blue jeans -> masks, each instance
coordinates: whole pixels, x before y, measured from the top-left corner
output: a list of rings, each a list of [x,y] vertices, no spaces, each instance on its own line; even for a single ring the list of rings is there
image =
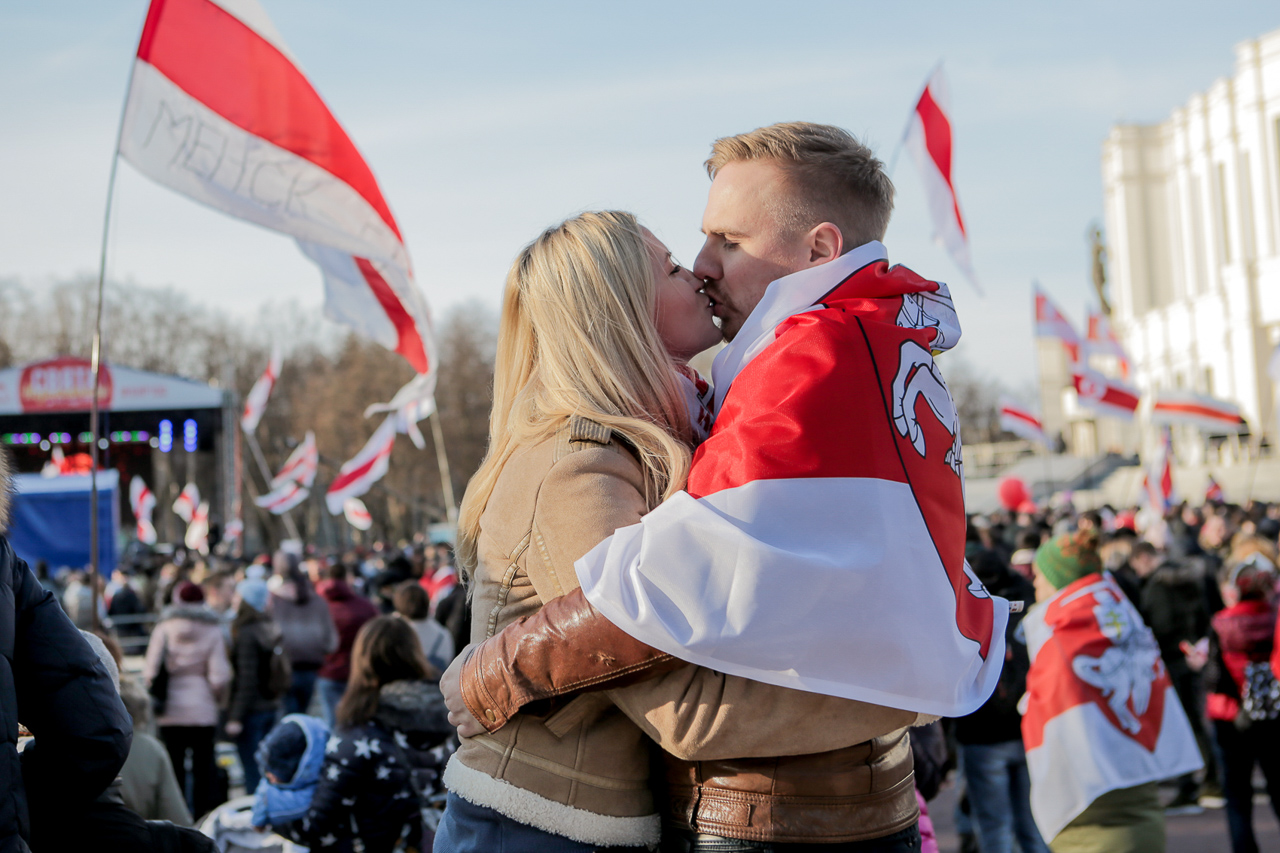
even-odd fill
[[[981,853],[1013,853],[1015,836],[1022,853],[1048,853],[1048,849],[1032,817],[1029,798],[1030,785],[1025,753],[1021,739],[992,744],[960,744],[963,761],[963,772],[968,791],[972,817]]]
[[[259,744],[273,728],[279,716],[277,711],[264,711],[247,715],[242,722],[243,728],[236,740],[237,749],[244,772],[246,794],[253,794],[257,787],[261,777],[255,756],[256,750]]]
[[[323,717],[330,729],[334,728],[336,708],[345,692],[347,686],[347,682],[320,677],[315,684],[320,695]]]
[[[597,850],[613,849],[578,842],[514,821],[489,808],[473,804],[451,792],[447,796],[445,812],[436,831],[433,853],[592,853]]]
[[[283,698],[284,704],[284,714],[298,713],[303,714],[309,713],[309,709],[314,692],[318,676],[318,668],[293,668],[291,683]]]

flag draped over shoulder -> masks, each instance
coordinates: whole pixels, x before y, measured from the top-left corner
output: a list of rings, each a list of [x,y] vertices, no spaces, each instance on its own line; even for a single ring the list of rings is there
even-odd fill
[[[961,332],[947,287],[887,263],[883,245],[869,242],[831,263],[774,281],[737,336],[717,357],[713,370],[717,415],[710,436],[695,453],[687,489],[660,505],[639,524],[621,529],[575,564],[585,595],[607,618],[636,638],[687,661],[763,682],[939,715],[957,716],[972,712],[990,695],[1002,666],[1007,601],[990,597],[964,561],[965,518],[959,427],[956,410],[932,353],[953,347]]]
[[[1111,791],[1178,776],[1203,766],[1190,726],[1161,659],[1157,642],[1110,574],[1091,574],[1060,590],[1054,597],[1033,607],[1022,622],[1031,659],[1022,729],[1031,783],[1031,810],[1043,837],[1049,842],[1099,796]]]

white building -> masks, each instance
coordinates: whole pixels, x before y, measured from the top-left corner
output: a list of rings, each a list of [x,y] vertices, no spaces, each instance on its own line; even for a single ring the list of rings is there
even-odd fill
[[[1135,381],[1145,395],[1161,388],[1183,388],[1238,402],[1254,433],[1277,441],[1276,389],[1266,371],[1269,354],[1280,342],[1280,29],[1237,46],[1234,75],[1217,81],[1157,125],[1116,125],[1103,146],[1102,169],[1114,325],[1135,363]],[[1178,452],[1195,458],[1205,447],[1183,431]]]

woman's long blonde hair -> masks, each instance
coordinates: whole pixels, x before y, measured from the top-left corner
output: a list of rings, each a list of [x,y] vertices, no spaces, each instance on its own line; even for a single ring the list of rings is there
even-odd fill
[[[489,445],[485,459],[469,483],[460,511],[458,543],[459,566],[468,576],[476,565],[480,520],[505,463],[519,446],[533,443],[561,428],[570,416],[579,415],[609,427],[634,450],[644,469],[649,502],[683,489],[689,466],[691,437],[689,419],[672,360],[663,347],[653,321],[655,294],[646,244],[638,222],[629,212],[585,212],[545,231],[519,254],[508,273],[498,336]]]

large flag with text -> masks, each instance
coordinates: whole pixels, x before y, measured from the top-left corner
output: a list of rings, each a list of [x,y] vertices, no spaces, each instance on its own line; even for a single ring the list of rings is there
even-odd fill
[[[320,267],[324,278],[326,315],[403,356],[420,376],[414,385],[421,397],[431,395],[435,356],[428,307],[414,279],[408,253],[396,221],[368,164],[315,90],[257,0],[152,0],[139,44],[121,131],[120,153],[144,175],[213,208],[294,237],[305,254]]]
[[[945,249],[974,286],[981,292],[972,264],[968,234],[953,181],[953,161],[954,143],[948,89],[940,66],[929,78],[914,108],[908,124],[904,141],[916,163],[927,197],[933,225],[935,241]]]
[[[887,262],[883,245],[872,241],[824,265],[773,282],[734,340],[719,353],[713,367],[716,418],[709,437],[695,452],[687,487],[631,526],[619,530],[575,564],[584,594],[610,621],[639,640],[689,662],[762,682],[938,715],[961,716],[979,707],[993,689],[1003,664],[1007,601],[991,597],[964,561],[965,517],[959,417],[934,354],[953,347],[961,333],[948,288]]]
[[[1068,585],[1047,601],[1034,605],[1022,622],[1031,659],[1022,728],[1031,785],[1031,809],[1044,840],[1052,841],[1061,830],[1103,793],[1189,773],[1201,767],[1201,758],[1190,726],[1161,658],[1159,648],[1149,628],[1109,574],[1091,574]]]

